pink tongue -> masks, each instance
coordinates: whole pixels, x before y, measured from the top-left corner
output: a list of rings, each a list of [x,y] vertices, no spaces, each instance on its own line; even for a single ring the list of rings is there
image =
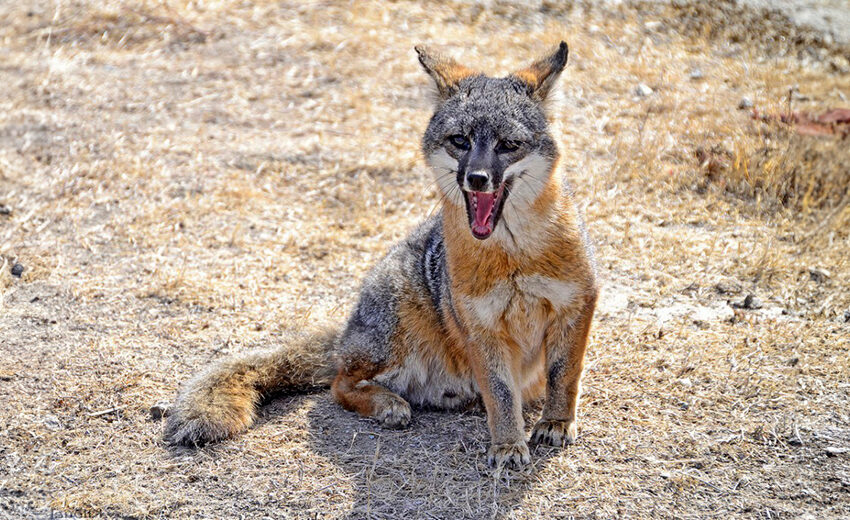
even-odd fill
[[[479,234],[489,234],[492,230],[491,224],[488,220],[493,210],[496,199],[496,193],[491,193],[477,192],[472,195],[477,199],[477,206],[475,206],[475,212],[473,222],[474,231]]]

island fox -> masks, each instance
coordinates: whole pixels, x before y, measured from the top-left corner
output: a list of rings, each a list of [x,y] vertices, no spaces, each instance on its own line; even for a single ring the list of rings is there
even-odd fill
[[[436,108],[422,140],[423,155],[434,173],[444,201],[440,213],[424,222],[382,259],[365,278],[355,307],[342,331],[304,336],[270,352],[252,353],[218,362],[185,384],[177,396],[165,429],[166,442],[193,446],[230,437],[250,426],[261,398],[276,392],[330,384],[334,398],[345,408],[392,428],[409,425],[412,406],[442,409],[461,409],[481,399],[485,405],[491,438],[488,460],[491,465],[520,467],[530,462],[522,413],[523,403],[545,396],[542,415],[531,431],[530,442],[559,446],[575,442],[576,416],[584,357],[598,292],[588,237],[562,172],[558,115],[553,100],[556,81],[567,62],[568,46],[562,42],[553,52],[524,69],[502,78],[488,77],[441,54],[416,46],[419,60],[436,85]]]

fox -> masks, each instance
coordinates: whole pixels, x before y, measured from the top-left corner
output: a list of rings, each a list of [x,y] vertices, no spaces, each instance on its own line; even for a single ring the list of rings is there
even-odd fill
[[[297,392],[309,387],[330,387],[333,398],[345,409],[374,420],[385,428],[406,428],[411,422],[412,409],[463,410],[483,402],[490,436],[487,460],[490,466],[520,469],[531,462],[529,445],[565,446],[577,440],[577,414],[586,350],[599,291],[591,241],[564,169],[556,85],[568,61],[568,45],[563,42],[530,65],[504,77],[491,77],[427,46],[414,47],[423,70],[432,78],[435,89],[434,110],[421,141],[421,152],[434,177],[441,200],[439,210],[393,247],[365,276],[355,305],[342,328],[315,333],[295,332],[277,349],[227,358],[211,366],[181,386],[166,422],[163,439],[170,445],[196,446],[229,438],[251,427],[263,398],[282,392]],[[527,439],[522,408],[543,398],[542,413]]]

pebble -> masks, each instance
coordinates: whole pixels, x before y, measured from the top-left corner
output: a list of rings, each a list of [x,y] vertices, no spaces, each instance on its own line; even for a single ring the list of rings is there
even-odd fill
[[[831,273],[827,270],[822,268],[816,267],[809,267],[808,270],[810,276],[812,280],[819,283],[823,282],[831,277]]]
[[[752,294],[747,294],[743,301],[739,303],[731,303],[732,307],[742,309],[755,310],[760,309],[764,306],[759,298]]]
[[[166,402],[159,402],[150,407],[150,412],[151,416],[154,421],[157,421],[169,415],[171,407],[171,404]]]
[[[834,456],[850,452],[850,448],[842,447],[826,447],[824,449],[829,456]]]
[[[850,60],[842,56],[834,56],[830,61],[830,65],[835,72],[839,72],[845,74],[850,72]]]
[[[12,211],[11,207],[10,207],[6,205],[0,204],[0,215],[11,215]]]
[[[42,422],[46,428],[47,427],[49,430],[56,431],[63,429],[62,423],[59,418],[54,415],[48,415],[43,418]]]
[[[696,68],[690,71],[689,78],[692,80],[698,80],[703,79],[704,75],[703,71],[699,68]]]
[[[744,308],[749,309],[761,309],[763,305],[762,304],[761,300],[756,297],[752,294],[748,294],[745,298],[743,302]]]
[[[651,95],[654,93],[653,89],[643,83],[641,83],[635,88],[634,93],[639,97],[646,97]]]
[[[15,263],[12,267],[11,270],[11,274],[16,277],[20,278],[25,269],[23,265],[19,263]]]
[[[743,97],[740,101],[738,105],[738,109],[742,110],[750,108],[752,108],[754,104],[752,100],[751,99],[747,97]]]
[[[850,323],[850,310],[846,310],[848,311],[845,311],[843,316],[845,323]]]
[[[741,286],[738,282],[727,280],[718,282],[715,286],[715,290],[719,293],[722,294],[735,294],[741,291]]]

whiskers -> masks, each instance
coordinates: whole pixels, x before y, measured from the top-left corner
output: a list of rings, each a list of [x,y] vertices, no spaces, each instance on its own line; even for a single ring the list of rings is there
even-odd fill
[[[450,190],[449,192],[444,192],[441,190],[442,195],[436,203],[432,207],[427,216],[429,219],[436,209],[441,206],[442,202],[452,196],[456,194],[460,194],[460,188],[456,183]]]
[[[462,203],[462,196],[460,188],[456,181],[457,172],[446,168],[439,168],[445,173],[439,173],[430,185],[436,185],[438,190],[441,194],[440,198],[432,207],[428,213],[429,219],[436,209],[441,206],[444,201],[448,200],[452,200],[458,203]]]
[[[509,197],[506,202],[510,202],[512,209],[520,213],[533,203],[542,192],[545,187],[547,180],[542,179],[532,174],[527,169],[513,176],[514,185],[511,191],[515,196]]]

